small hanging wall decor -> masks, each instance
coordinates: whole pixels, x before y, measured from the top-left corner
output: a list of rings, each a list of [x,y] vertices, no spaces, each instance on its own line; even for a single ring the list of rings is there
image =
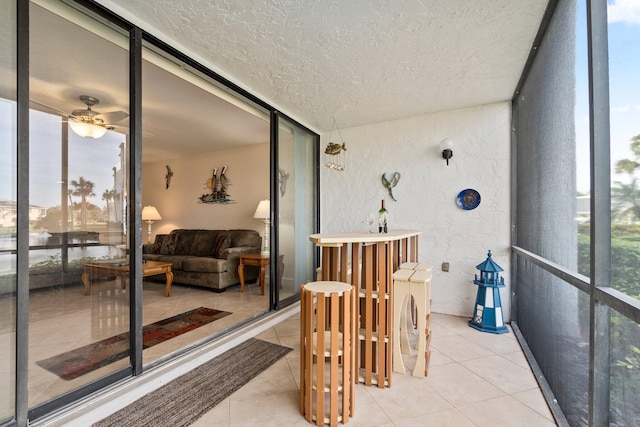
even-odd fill
[[[388,190],[391,197],[394,201],[397,201],[393,194],[393,189],[397,184],[401,176],[399,172],[395,172],[390,180],[386,178],[386,173],[382,174],[381,180],[383,184]]]
[[[212,193],[206,194],[206,193],[199,197],[199,203],[211,203],[226,204],[235,203],[235,201],[230,199],[227,191],[230,184],[230,180],[226,176],[227,165],[224,165],[219,176],[217,174],[217,168],[214,168],[213,173],[211,178],[208,178],[204,188],[210,189]]]
[[[325,165],[327,168],[338,171],[344,171],[346,164],[346,145],[341,135],[340,131],[334,118],[332,127],[329,138],[329,142],[325,150],[325,154],[332,156],[331,158]],[[332,142],[332,136],[334,127],[336,129],[340,138],[340,143],[336,143]]]
[[[165,177],[165,181],[166,185],[165,188],[168,189],[170,185],[171,179],[173,175],[173,172],[169,165],[166,165],[167,173],[166,171]]]
[[[278,171],[278,181],[279,185],[280,195],[282,198],[285,194],[286,190],[286,184],[288,179],[290,175],[280,168]]]
[[[471,189],[465,189],[460,192],[457,197],[456,202],[459,208],[465,210],[472,210],[479,206],[481,199],[480,195],[477,190]]]

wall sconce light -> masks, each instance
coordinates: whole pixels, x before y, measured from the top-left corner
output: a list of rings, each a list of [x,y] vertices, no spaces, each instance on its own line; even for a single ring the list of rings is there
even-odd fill
[[[263,220],[264,224],[264,233],[263,244],[261,254],[267,256],[270,254],[269,239],[270,210],[270,199],[266,199],[260,201],[254,214],[254,218]]]
[[[153,222],[158,220],[162,220],[162,218],[157,210],[154,206],[145,206],[142,210],[141,217],[142,215],[142,220],[148,222],[148,243],[152,243],[151,240],[151,227]]]
[[[446,161],[448,166],[449,162],[449,159],[452,158],[453,154],[453,149],[452,151],[453,144],[451,140],[447,138],[446,138],[441,141],[439,145],[441,150],[442,150],[442,156]]]

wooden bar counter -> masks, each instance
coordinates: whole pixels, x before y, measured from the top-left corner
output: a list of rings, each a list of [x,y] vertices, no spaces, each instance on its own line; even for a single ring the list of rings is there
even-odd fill
[[[418,237],[421,231],[401,229],[382,233],[352,232],[317,234],[310,235],[310,240],[321,248],[321,265],[322,277],[316,280],[346,282],[358,290],[358,300],[355,317],[359,325],[359,345],[357,349],[358,376],[359,382],[380,387],[391,386],[392,357],[393,279],[392,275],[403,262],[418,262]]]

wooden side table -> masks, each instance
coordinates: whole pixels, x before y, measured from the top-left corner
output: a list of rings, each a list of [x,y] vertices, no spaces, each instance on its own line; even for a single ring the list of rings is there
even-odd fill
[[[253,266],[260,267],[259,278],[261,290],[261,295],[264,295],[265,279],[266,268],[269,264],[270,259],[270,255],[264,255],[260,253],[253,253],[255,254],[240,255],[240,263],[238,267],[238,274],[240,281],[240,292],[244,292],[245,281],[244,280],[244,265]],[[279,258],[280,263],[279,280],[279,285],[281,283],[284,267],[283,259],[284,255],[280,255]]]

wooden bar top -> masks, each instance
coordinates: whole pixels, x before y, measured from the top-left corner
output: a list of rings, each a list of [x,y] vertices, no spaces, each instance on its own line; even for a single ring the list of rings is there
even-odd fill
[[[388,233],[369,233],[365,231],[361,232],[350,232],[328,233],[313,234],[309,236],[310,240],[320,246],[330,246],[335,244],[352,243],[373,243],[400,240],[419,235],[422,232],[418,230],[400,229],[388,230]]]

